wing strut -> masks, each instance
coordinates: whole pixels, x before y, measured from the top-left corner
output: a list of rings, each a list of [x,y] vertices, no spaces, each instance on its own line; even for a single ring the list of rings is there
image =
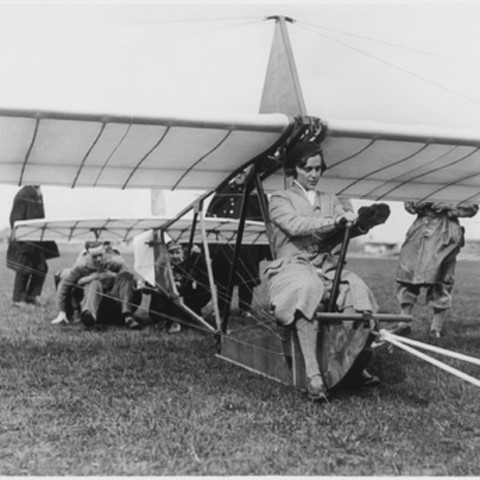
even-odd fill
[[[85,155],[80,165],[77,170],[77,172],[72,184],[73,189],[76,185],[83,168],[88,159],[90,154],[100,139],[105,129],[106,125],[106,121],[103,121],[98,133],[95,139],[90,146]]]
[[[272,234],[272,230],[270,221],[267,201],[266,199],[267,197],[264,190],[263,185],[257,172],[255,168],[254,174],[255,184],[258,194],[260,203],[260,207],[265,226],[271,257],[273,259],[275,259],[275,253],[273,247]]]
[[[235,246],[228,283],[227,296],[223,312],[220,312],[222,316],[222,332],[226,333],[230,313],[232,296],[233,296],[234,278],[238,262],[243,235],[246,216],[247,199],[252,190],[252,181],[251,176],[247,176],[243,192],[240,213],[240,218],[237,233]]]
[[[22,185],[25,169],[29,160],[30,156],[31,153],[37,137],[39,127],[40,119],[38,116],[36,119],[35,127],[31,141],[26,155],[22,166],[18,185]]]

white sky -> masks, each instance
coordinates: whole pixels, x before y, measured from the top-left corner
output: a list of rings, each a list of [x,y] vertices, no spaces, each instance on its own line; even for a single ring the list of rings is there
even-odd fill
[[[360,120],[461,129],[480,129],[480,56],[479,2],[347,2],[272,3],[225,2],[204,4],[196,2],[170,4],[146,1],[140,5],[109,1],[98,4],[93,2],[50,4],[0,4],[0,108],[27,108],[77,112],[162,115],[171,112],[257,113],[274,27],[274,22],[263,20],[266,16],[280,14],[292,17],[297,21],[288,27],[308,112],[327,119]],[[69,190],[44,186],[47,217],[127,216],[150,215],[149,191]],[[388,225],[377,229],[376,239],[401,239],[413,217],[402,213],[402,206],[397,204]],[[0,185],[0,228],[7,227],[11,203],[17,187]],[[173,214],[192,197],[178,194],[167,198],[167,214]],[[480,218],[465,222],[469,237],[480,238]]]

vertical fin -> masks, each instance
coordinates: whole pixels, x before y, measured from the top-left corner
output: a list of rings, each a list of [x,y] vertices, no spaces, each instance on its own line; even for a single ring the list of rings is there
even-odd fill
[[[293,116],[306,115],[307,113],[290,42],[286,26],[286,21],[293,23],[294,20],[288,17],[280,16],[271,16],[266,19],[275,19],[276,25],[269,60],[262,96],[260,107],[260,113],[283,113]]]

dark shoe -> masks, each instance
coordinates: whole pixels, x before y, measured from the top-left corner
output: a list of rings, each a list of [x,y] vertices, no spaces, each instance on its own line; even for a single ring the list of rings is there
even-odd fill
[[[36,307],[46,307],[47,305],[47,300],[42,298],[39,296],[36,297],[30,301],[31,300],[27,300],[28,302],[29,303]]]
[[[437,329],[431,329],[429,333],[430,337],[437,339],[441,338],[441,331]]]
[[[24,301],[13,301],[12,303],[12,307],[25,310],[33,310],[34,308],[35,307],[31,304]]]
[[[142,326],[141,325],[132,315],[125,317],[125,323],[129,329],[134,330],[142,329],[141,328]]]
[[[360,374],[359,378],[358,379],[358,386],[361,387],[375,387],[381,384],[380,379],[376,376],[370,374],[367,370],[363,370]]]
[[[410,325],[406,324],[403,325],[402,326],[402,323],[389,332],[395,335],[403,336],[407,336],[411,335],[412,331],[412,329]]]
[[[74,308],[72,315],[72,322],[75,323],[79,323],[81,320],[81,313],[79,310],[75,309]]]
[[[81,321],[86,328],[92,328],[95,324],[95,320],[92,313],[87,310],[85,310],[81,312]]]
[[[310,399],[317,402],[324,402],[328,401],[327,390],[320,374],[316,374],[307,380],[307,392]]]

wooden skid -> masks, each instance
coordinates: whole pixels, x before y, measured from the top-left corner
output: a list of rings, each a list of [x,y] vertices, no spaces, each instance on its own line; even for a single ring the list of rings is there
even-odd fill
[[[281,334],[266,332],[257,333],[253,338],[230,335],[222,335],[220,351],[218,357],[254,372],[287,385],[291,385],[301,389],[305,388],[306,380],[305,367],[296,332],[288,328],[280,329]],[[362,326],[355,327],[352,322],[343,322],[337,325],[323,326],[319,337],[317,355],[323,376],[328,388],[332,388],[343,379],[352,366],[356,358],[365,347],[371,330]]]
[[[266,332],[260,336],[256,336],[254,340],[250,339],[243,339],[236,336],[228,335],[223,335],[221,342],[221,349],[217,357],[221,358],[254,372],[288,385],[293,385],[292,364],[292,357],[284,352],[285,345],[280,337]]]

